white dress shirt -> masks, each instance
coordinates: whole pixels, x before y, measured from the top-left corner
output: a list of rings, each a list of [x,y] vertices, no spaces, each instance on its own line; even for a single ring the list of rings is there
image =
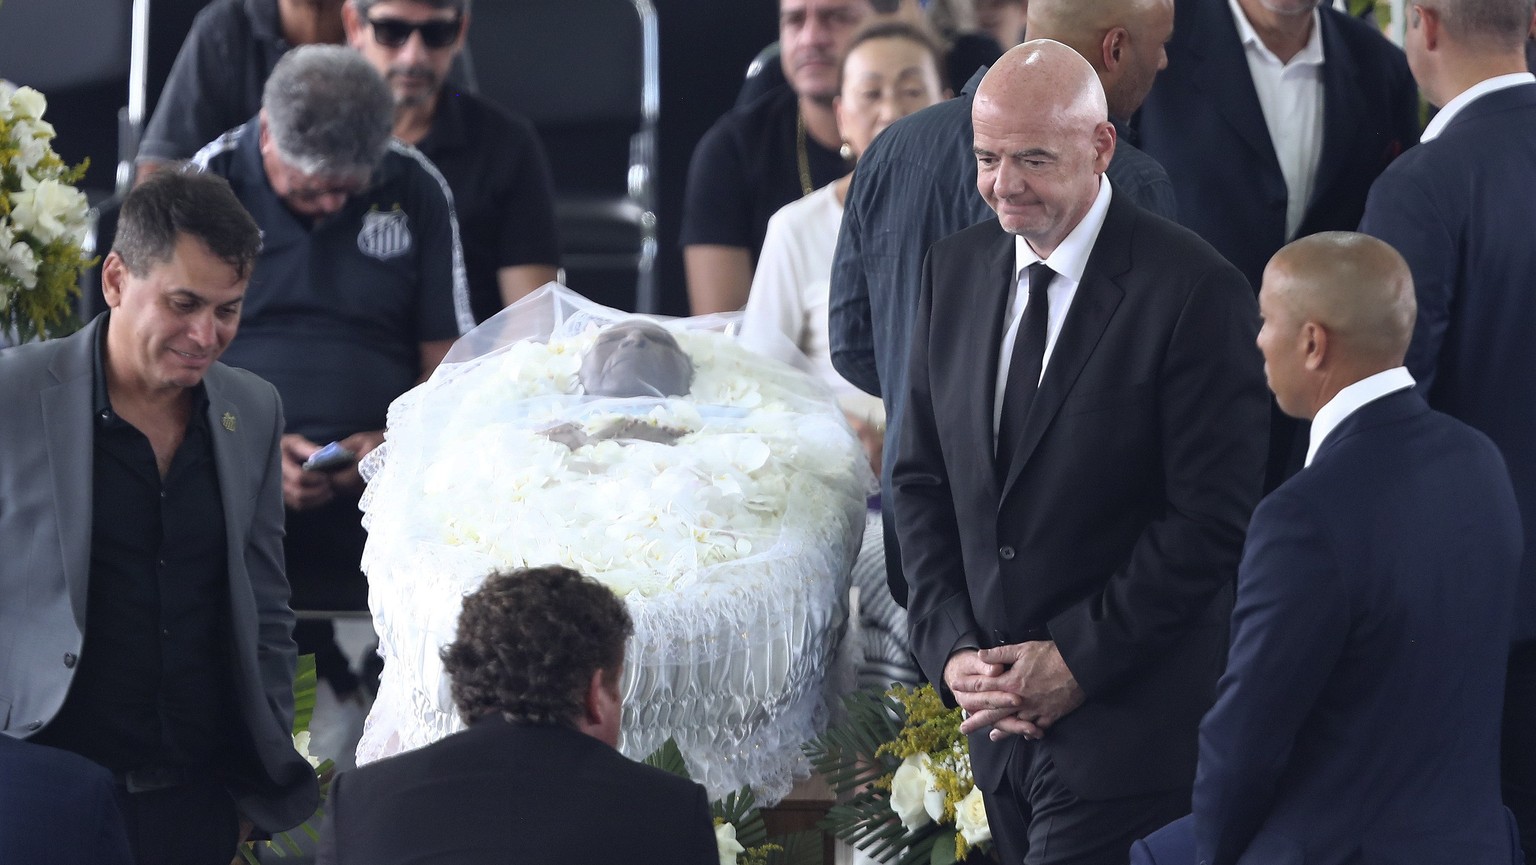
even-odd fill
[[[1527,71],[1497,76],[1481,81],[1454,97],[1430,120],[1420,137],[1420,142],[1427,142],[1439,136],[1456,115],[1471,103],[1482,96],[1501,90],[1530,83],[1536,83],[1536,76]]]
[[[1405,367],[1400,366],[1377,373],[1343,388],[1318,411],[1312,422],[1310,433],[1309,449],[1306,456],[1305,465],[1310,466],[1321,444],[1334,429],[1352,414],[1367,404],[1392,393],[1412,387],[1417,383]]]
[[[1042,381],[1058,337],[1105,219],[1112,195],[1109,177],[1101,175],[1099,191],[1089,210],[1044,262],[1055,274],[1047,289],[1048,309],[1046,344],[1042,359],[1041,373]],[[1027,268],[1042,259],[1022,236],[1015,236],[1016,271],[1008,302],[1006,324],[1000,351],[994,395],[993,428],[995,450],[1008,374],[1019,327],[1028,303]]]
[[[1293,239],[1305,214],[1315,183],[1323,139],[1323,51],[1320,13],[1313,10],[1311,33],[1306,46],[1287,62],[1282,62],[1263,42],[1236,0],[1229,0],[1250,73],[1287,189],[1286,240]]]

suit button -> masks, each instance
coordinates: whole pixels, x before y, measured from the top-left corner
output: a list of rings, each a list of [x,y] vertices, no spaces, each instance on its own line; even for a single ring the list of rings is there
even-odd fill
[[[35,721],[26,725],[26,729],[29,731],[36,731],[42,727],[42,721]]]
[[[73,653],[65,653],[63,657],[63,662],[66,668],[74,668],[77,662],[77,656]]]
[[[1010,561],[1014,559],[1016,554],[1015,550],[1010,546],[1002,546],[999,550],[999,557],[1006,561]]]

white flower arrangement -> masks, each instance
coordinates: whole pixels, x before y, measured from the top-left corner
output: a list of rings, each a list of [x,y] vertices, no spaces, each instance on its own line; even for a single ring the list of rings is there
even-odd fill
[[[83,173],[84,165],[70,169],[51,149],[55,128],[43,118],[47,102],[40,92],[0,81],[0,333],[12,331],[22,340],[58,335],[72,330],[76,323],[73,308],[79,271],[92,263],[82,250],[88,227],[88,205],[85,196],[72,185]]]
[[[968,739],[960,733],[961,709],[945,707],[930,684],[912,690],[896,685],[884,693],[870,688],[851,695],[844,701],[849,720],[805,746],[808,755],[836,792],[849,798],[831,810],[828,821],[834,834],[878,860],[903,865],[950,865],[957,862],[988,862],[992,839],[981,790],[975,785],[970,765]]]
[[[646,595],[689,586],[711,567],[764,552],[773,545],[791,508],[809,525],[837,525],[845,503],[845,486],[855,445],[848,430],[830,413],[807,414],[776,398],[754,373],[761,362],[720,334],[682,332],[675,334],[697,370],[689,398],[572,404],[580,360],[597,335],[595,328],[574,338],[512,344],[499,360],[499,375],[463,393],[468,410],[446,420],[442,436],[457,443],[423,469],[421,512],[442,528],[441,543],[484,551],[509,568],[559,563],[600,579],[622,596],[635,591]],[[542,433],[556,423],[575,423],[585,435],[625,421],[678,434],[676,442],[594,440],[572,448]],[[511,422],[489,422],[477,407],[507,406],[521,403],[526,415]]]

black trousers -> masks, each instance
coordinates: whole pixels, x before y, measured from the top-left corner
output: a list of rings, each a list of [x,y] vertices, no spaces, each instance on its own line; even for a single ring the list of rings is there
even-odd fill
[[[1061,779],[1046,747],[1022,740],[1015,749],[999,791],[983,794],[999,865],[1127,865],[1131,843],[1191,811],[1190,788],[1107,800],[1085,800],[1076,796]]]
[[[124,787],[117,787],[117,797],[137,865],[230,865],[237,852],[239,825],[235,803],[223,785],[212,780],[145,792],[130,792]]]
[[[1522,837],[1522,846],[1527,860],[1536,864],[1536,640],[1515,644],[1510,654],[1507,673],[1502,745],[1502,779],[1505,804],[1515,815]]]

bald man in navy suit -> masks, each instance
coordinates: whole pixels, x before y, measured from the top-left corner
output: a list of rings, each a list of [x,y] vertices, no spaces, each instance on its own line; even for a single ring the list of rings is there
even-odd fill
[[[1416,317],[1412,281],[1403,258],[1382,241],[1354,233],[1325,233],[1295,242],[1279,252],[1266,270],[1259,302],[1265,322],[1258,338],[1271,388],[1287,414],[1312,420],[1307,466],[1264,500],[1254,512],[1239,573],[1230,654],[1214,707],[1202,722],[1192,820],[1173,825],[1133,848],[1133,862],[1163,865],[1269,865],[1433,865],[1519,861],[1498,786],[1500,710],[1522,544],[1518,510],[1504,460],[1487,436],[1425,404],[1403,362]]]

